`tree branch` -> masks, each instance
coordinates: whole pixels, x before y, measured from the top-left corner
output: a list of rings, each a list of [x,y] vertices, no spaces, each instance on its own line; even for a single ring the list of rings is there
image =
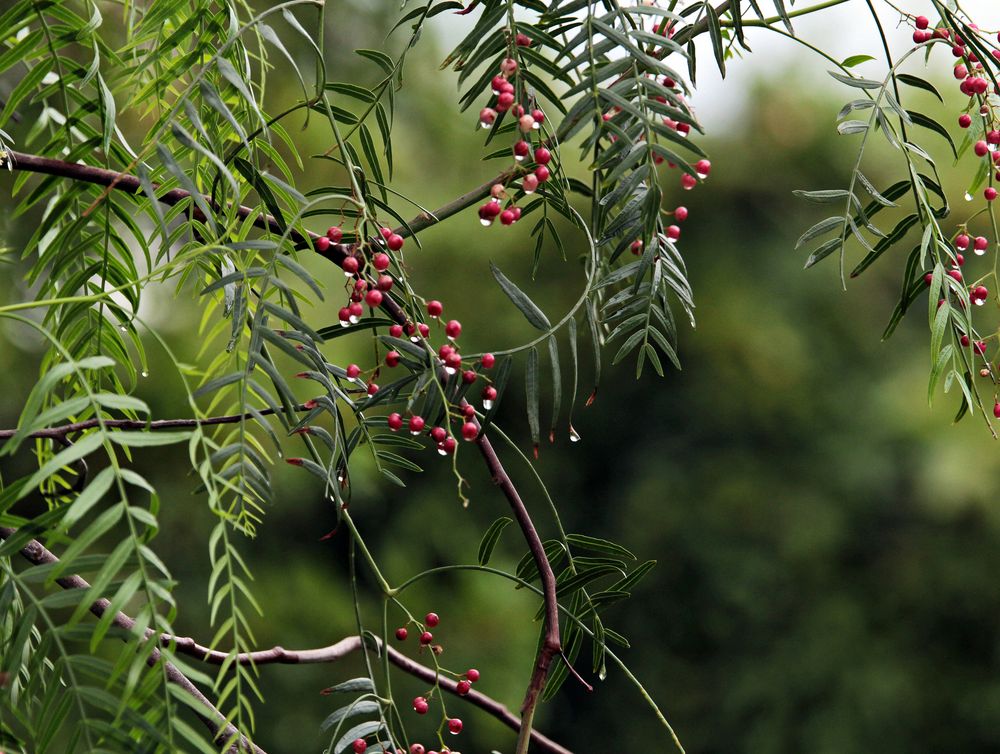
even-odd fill
[[[249,751],[253,754],[267,754],[262,749],[251,742],[233,725],[227,721],[225,717],[177,667],[168,661],[164,661],[163,666],[167,679],[181,688],[205,708],[203,712],[194,711],[208,728],[216,742],[229,740],[238,736],[239,744],[234,744],[227,749],[230,754],[238,754]],[[20,550],[21,555],[35,565],[59,563],[59,559],[36,539],[31,539]],[[65,589],[90,589],[90,584],[78,574],[57,578],[55,582]],[[116,626],[134,634],[136,625],[134,619],[121,612],[117,612],[111,623]],[[111,602],[105,598],[99,598],[90,607],[90,612],[99,617],[109,610]],[[163,657],[159,649],[153,649],[146,661],[149,666],[155,666]],[[9,539],[17,534],[17,529],[0,526],[0,540]],[[151,631],[146,630],[146,638],[150,637]]]
[[[172,645],[176,651],[213,665],[220,665],[228,661],[244,664],[262,665],[269,664],[310,664],[335,662],[362,648],[362,640],[357,636],[347,637],[331,645],[322,648],[302,650],[290,650],[277,646],[270,649],[238,654],[232,657],[227,653],[197,644],[193,638],[161,635],[160,640],[165,645]],[[493,716],[515,731],[520,731],[521,720],[501,703],[486,695],[474,690],[462,695],[457,692],[457,681],[442,677],[434,669],[417,662],[390,646],[385,646],[388,657],[393,664],[405,672],[431,684],[435,684]],[[549,754],[573,754],[569,750],[537,731],[531,730],[531,741],[537,746],[539,751]]]
[[[103,425],[110,428],[140,431],[185,428],[235,423],[255,418],[250,414],[235,414],[197,419],[185,418],[148,421],[116,419],[107,419],[101,420],[93,419],[47,428],[30,433],[25,437],[32,438],[64,439],[66,435]],[[17,434],[17,429],[0,430],[0,440],[9,438]],[[276,413],[274,409],[267,408],[259,411],[258,415],[270,415]],[[298,404],[293,407],[295,411],[308,410],[304,404]]]

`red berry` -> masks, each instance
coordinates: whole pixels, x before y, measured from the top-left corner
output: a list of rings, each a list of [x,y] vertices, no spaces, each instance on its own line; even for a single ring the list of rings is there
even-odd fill
[[[970,242],[970,238],[966,233],[962,233],[955,237],[955,246],[957,250],[963,251],[968,248]]]
[[[395,634],[396,639],[400,641],[405,641],[408,635],[408,631],[406,627],[400,627],[396,629]]]
[[[491,125],[495,122],[497,115],[497,111],[489,107],[485,107],[481,109],[479,116],[479,120],[482,127],[487,127]]]
[[[339,243],[343,237],[343,233],[342,229],[338,226],[332,226],[327,229],[326,233],[326,237],[333,243]]]
[[[963,279],[961,271],[957,269],[951,269],[946,274],[952,278],[957,282],[961,283]]]
[[[682,173],[680,180],[682,188],[686,190],[690,190],[697,185],[697,179],[693,176],[687,173]]]
[[[479,680],[480,676],[480,672],[476,669],[469,669],[465,674],[470,682],[475,682]]]
[[[377,252],[372,259],[372,264],[375,270],[382,272],[386,270],[390,265],[391,260],[388,254],[381,252]]]
[[[379,390],[379,386],[373,382],[369,382],[367,386],[367,395],[371,396],[375,395]]]
[[[481,358],[481,363],[484,368],[489,369],[493,367],[495,363],[495,356],[491,353],[484,353]]]
[[[394,412],[389,415],[387,420],[389,428],[393,431],[399,430],[403,425],[403,421],[400,414]],[[402,630],[405,632],[406,629],[400,629]],[[398,637],[398,630],[397,635]]]
[[[978,140],[974,145],[974,151],[977,156],[982,157],[988,154],[990,150],[986,141],[984,140]]]
[[[476,372],[472,370],[465,370],[462,375],[462,380],[464,384],[471,384],[475,382],[478,376]]]
[[[515,99],[513,93],[507,92],[503,92],[498,96],[495,110],[499,112],[506,112],[513,104]]]
[[[447,360],[448,356],[455,352],[454,346],[449,343],[446,343],[439,347],[438,355],[441,360]]]
[[[461,323],[457,320],[450,320],[445,327],[446,336],[452,339],[458,338],[462,331]]]
[[[515,221],[515,214],[512,209],[505,209],[499,216],[502,225],[512,225]]]
[[[994,201],[997,197],[997,190],[991,186],[986,188],[984,192],[984,198],[988,201]]]
[[[972,292],[972,296],[974,299],[985,300],[989,294],[988,289],[984,286],[979,285]]]
[[[527,141],[521,140],[514,144],[513,149],[514,155],[517,157],[523,158],[529,154],[530,149],[530,145]]]
[[[352,747],[355,754],[364,754],[367,748],[367,744],[365,740],[360,737],[353,742]]]
[[[539,181],[536,175],[532,173],[525,176],[522,180],[522,188],[526,194],[531,194],[538,188]]]
[[[502,75],[498,74],[494,76],[491,82],[491,89],[494,94],[500,94],[502,90],[502,86],[507,83],[506,79]]]
[[[986,349],[986,345],[984,341],[976,341],[974,344],[973,349],[975,353],[981,355],[985,353]]]
[[[458,352],[454,351],[445,356],[445,366],[452,370],[457,370],[461,368],[462,364],[462,357]]]
[[[496,400],[497,396],[497,390],[492,386],[486,386],[482,392],[482,397],[484,401],[492,401]]]
[[[442,442],[447,438],[447,431],[443,427],[437,426],[430,431],[430,435],[433,440],[438,443]]]
[[[429,705],[427,701],[424,697],[416,697],[413,701],[413,705],[414,711],[418,714],[426,714],[429,708]]]
[[[432,633],[428,631],[424,631],[421,635],[419,640],[421,645],[427,646],[433,641],[433,637]]]
[[[997,418],[1000,418],[1000,402],[996,402],[993,409],[994,416]]]
[[[666,233],[669,239],[674,240],[678,240],[681,234],[681,229],[676,225],[671,225],[666,229]]]
[[[403,327],[398,324],[392,324],[389,329],[389,333],[391,337],[400,338],[403,334]]]
[[[357,378],[360,374],[361,371],[359,366],[353,363],[348,365],[346,369],[346,373],[348,378],[353,379]]]
[[[535,169],[534,174],[540,184],[548,181],[551,175],[549,169],[544,165],[540,165]]]
[[[682,222],[687,219],[689,212],[687,208],[683,206],[679,206],[674,211],[674,217],[678,222]]]
[[[350,309],[346,307],[342,307],[338,313],[338,317],[340,321],[344,323],[348,323],[350,319],[351,314]]]
[[[925,284],[929,286],[931,285],[933,278],[933,273],[929,272],[925,274],[924,279]]]
[[[966,129],[970,127],[972,122],[971,116],[967,114],[964,114],[959,117],[958,123],[961,128]]]
[[[456,686],[456,690],[459,695],[466,695],[471,689],[471,683],[467,680],[463,680],[458,682]]]
[[[462,427],[462,435],[465,440],[470,441],[475,440],[479,433],[479,428],[474,422],[465,422]]]
[[[373,308],[377,307],[382,303],[383,295],[381,291],[377,289],[373,289],[368,291],[365,297],[365,300],[368,305]]]
[[[922,30],[928,28],[929,23],[929,19],[925,16],[921,15],[916,17],[915,22],[916,28]]]
[[[377,280],[376,284],[378,289],[383,292],[388,292],[392,287],[394,283],[392,277],[388,275],[380,275]]]
[[[451,733],[456,735],[461,732],[463,728],[463,724],[461,719],[456,718],[452,718],[448,720],[448,728]]]
[[[429,334],[429,326],[424,323],[420,323],[416,326],[422,338],[427,338]]]
[[[415,743],[410,746],[409,750],[409,754],[425,754],[425,747],[418,743]]]
[[[642,239],[636,239],[630,244],[630,248],[631,252],[635,255],[641,255],[643,247],[643,243]]]
[[[957,253],[956,256],[956,262],[959,267],[963,266],[965,261],[964,257],[961,253]]]
[[[437,626],[440,622],[440,618],[435,612],[431,612],[426,614],[424,622],[427,626],[432,628]]]
[[[534,158],[535,162],[541,165],[547,165],[551,159],[551,154],[549,150],[543,147],[539,147],[534,152]]]
[[[467,404],[462,408],[462,412],[466,417],[471,418],[475,416],[475,408],[471,404]]]
[[[522,33],[518,33],[515,38],[515,44],[518,46],[527,47],[532,44],[532,40],[526,35]]]
[[[444,454],[447,455],[454,453],[457,443],[453,437],[446,437],[438,446],[439,451]]]
[[[968,347],[971,341],[968,335],[962,335],[960,338],[960,344],[964,347]]]
[[[397,234],[393,233],[386,239],[386,243],[389,249],[393,251],[398,251],[403,247],[404,243],[403,237]]]
[[[352,256],[347,256],[342,260],[341,265],[342,269],[347,273],[353,275],[359,270],[359,263],[357,258]]]
[[[388,239],[392,234],[392,230],[386,227],[382,227],[378,230],[383,239]]]
[[[428,302],[426,306],[428,314],[432,317],[436,317],[440,316],[443,311],[443,306],[440,301],[432,300]]]
[[[349,309],[351,317],[356,318],[360,318],[363,313],[363,309],[362,305],[358,302],[354,302],[350,304]]]
[[[392,350],[386,353],[385,360],[386,365],[391,368],[398,366],[400,362],[400,353],[394,350]]]
[[[705,159],[700,159],[695,165],[695,169],[700,176],[706,176],[710,173],[711,169],[711,164],[709,160]]]
[[[331,241],[325,236],[321,236],[316,238],[314,242],[314,246],[319,253],[324,253],[329,249]]]
[[[977,236],[974,241],[974,249],[978,251],[985,251],[988,247],[988,239],[982,236]]]
[[[425,427],[425,421],[420,415],[413,415],[408,422],[408,427],[411,432],[416,433],[420,432]]]

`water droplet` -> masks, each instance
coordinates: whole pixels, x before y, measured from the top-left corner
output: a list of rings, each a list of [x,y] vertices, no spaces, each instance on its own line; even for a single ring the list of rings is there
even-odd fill
[[[120,325],[119,327],[120,331],[124,333],[128,331],[128,328],[124,325]]]
[[[494,403],[494,401],[486,399],[485,398],[482,402],[483,407],[485,410],[489,410],[493,407]]]
[[[456,369],[452,367],[445,367],[446,374],[453,375],[456,373]]]
[[[704,180],[708,177],[708,173],[697,172],[697,177],[702,180]]]
[[[485,227],[489,227],[492,223],[492,220],[481,218],[480,221],[481,225]]]
[[[523,188],[525,194],[528,195],[532,194],[535,192],[535,188],[530,190],[522,184],[522,188]]]
[[[480,127],[486,129],[486,128],[490,128],[492,124],[488,122],[484,121],[480,121]]]
[[[346,278],[352,278],[354,274],[354,273],[349,272],[345,271],[344,274]]]
[[[448,454],[446,450],[445,450],[439,445],[437,449],[438,454],[442,456],[447,456]]]
[[[579,442],[581,439],[581,437],[577,431],[571,425],[569,432],[569,438],[571,442]]]
[[[965,200],[965,201],[969,202],[973,201],[974,197],[968,192],[966,192],[964,196]]]
[[[143,370],[140,375],[144,378],[148,378],[149,377],[149,373],[147,370]]]
[[[980,256],[982,256],[986,254],[986,250],[984,249],[975,248],[974,251],[975,255]]]
[[[516,162],[521,162],[525,159],[524,156],[519,155],[515,155],[514,159],[515,159]]]
[[[974,302],[976,306],[983,306],[985,303],[985,299],[977,298],[973,298]]]
[[[340,323],[341,327],[348,327],[350,323],[347,321],[345,321],[341,320]]]
[[[359,317],[355,315],[351,315],[349,318],[349,322],[352,324],[356,324],[360,321]]]
[[[413,343],[419,343],[420,339],[419,337],[414,335],[410,337],[410,341]]]

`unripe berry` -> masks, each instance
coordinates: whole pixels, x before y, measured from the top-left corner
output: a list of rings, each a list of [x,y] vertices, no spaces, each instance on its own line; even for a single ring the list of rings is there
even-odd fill
[[[535,169],[534,174],[537,179],[539,183],[543,183],[549,180],[550,176],[550,172],[548,168],[544,165],[540,165]]]
[[[459,695],[464,695],[468,694],[471,689],[471,683],[467,680],[463,680],[458,682],[456,686],[456,690]]]
[[[343,237],[343,233],[342,229],[338,226],[332,226],[327,229],[326,234],[327,238],[333,243],[339,243]]]
[[[475,440],[479,433],[479,428],[474,422],[465,422],[462,427],[462,435],[465,440],[470,441]]]
[[[400,414],[394,412],[389,415],[387,420],[389,428],[393,431],[397,431],[403,426],[403,422],[402,418]]]
[[[440,316],[443,310],[443,306],[440,301],[434,300],[427,302],[427,310],[428,314],[432,317],[436,317]]]
[[[527,114],[522,114],[519,118],[518,122],[519,128],[523,133],[528,133],[534,128],[535,122],[531,115]]]
[[[495,356],[491,353],[484,353],[481,358],[481,363],[484,368],[489,369],[493,367],[495,363]]]
[[[352,275],[358,272],[359,267],[359,263],[357,258],[353,256],[347,256],[341,261],[341,266],[345,273]]]
[[[543,147],[539,147],[534,152],[534,158],[535,162],[541,165],[546,165],[550,162],[551,154],[549,150]]]
[[[345,371],[346,371],[347,377],[351,379],[356,379],[360,375],[361,371],[359,365],[353,364],[349,364]]]
[[[444,441],[447,437],[447,431],[443,427],[437,426],[430,431],[431,438],[436,442],[440,443]]]
[[[521,184],[525,194],[531,194],[536,191],[539,183],[538,177],[533,173],[524,176]]]
[[[490,194],[492,198],[498,201],[506,195],[506,191],[504,185],[500,183],[496,183],[491,187]]]
[[[505,77],[509,77],[518,71],[518,64],[515,59],[507,57],[501,63],[500,68],[501,72]]]
[[[399,352],[393,350],[386,353],[385,362],[388,367],[393,368],[397,366],[400,362],[400,356]]]
[[[453,339],[458,338],[461,333],[462,328],[460,322],[457,320],[451,320],[446,324],[445,330],[447,337]]]
[[[331,243],[329,239],[325,236],[321,236],[315,239],[314,244],[315,249],[320,253],[325,253],[329,248]]]
[[[415,434],[420,432],[425,427],[425,421],[420,415],[415,415],[410,418],[408,425],[409,431]]]
[[[365,301],[370,307],[374,308],[378,307],[382,303],[383,295],[381,291],[377,289],[373,289],[368,291],[365,297]]]
[[[406,627],[401,627],[396,629],[395,634],[396,639],[400,641],[405,641],[408,635],[408,631]]]
[[[475,682],[479,680],[480,676],[480,672],[476,669],[469,669],[465,674],[470,682]]]
[[[448,720],[448,727],[450,732],[456,735],[461,732],[463,728],[463,724],[461,719],[456,718],[452,718]]]
[[[386,239],[386,243],[389,249],[393,251],[398,251],[404,246],[404,238],[397,234],[393,233]]]

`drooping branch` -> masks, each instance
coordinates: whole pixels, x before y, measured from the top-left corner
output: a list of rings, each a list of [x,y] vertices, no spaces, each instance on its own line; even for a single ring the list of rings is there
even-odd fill
[[[68,435],[100,426],[122,430],[141,431],[150,431],[170,429],[178,429],[236,423],[241,421],[255,419],[253,414],[236,414],[210,417],[200,419],[188,418],[169,419],[148,421],[117,419],[92,419],[38,430],[28,434],[27,438],[36,438],[63,439]],[[9,438],[18,433],[16,429],[0,430],[0,440]],[[276,413],[271,407],[257,411],[257,415],[270,415]],[[297,404],[292,408],[296,411],[308,410],[304,404]]]
[[[227,653],[198,644],[193,638],[161,635],[161,643],[172,646],[176,651],[213,665],[220,665],[227,661],[242,664],[264,665],[269,664],[311,664],[335,662],[361,649],[363,640],[357,636],[350,636],[326,647],[302,650],[290,650],[277,646],[270,649],[238,654],[234,657]],[[434,684],[488,713],[516,732],[521,728],[521,720],[504,705],[489,696],[474,690],[462,695],[458,693],[456,681],[438,675],[437,671],[411,659],[394,648],[387,646],[385,650],[390,661],[401,670],[430,684]],[[531,740],[538,751],[550,754],[573,754],[569,750],[536,730],[531,730]],[[379,651],[383,650],[380,642],[376,640]]]
[[[194,684],[171,662],[163,661],[163,668],[168,681],[180,687],[204,708],[195,712],[209,730],[216,742],[236,739],[240,742],[227,748],[228,754],[240,754],[249,751],[253,754],[267,754],[264,750],[251,742],[233,725],[227,721],[225,717]],[[59,558],[36,540],[31,538],[20,550],[21,555],[33,564],[39,565],[59,563]],[[90,589],[90,584],[77,574],[57,578],[55,582],[65,589]],[[136,625],[134,619],[121,612],[117,612],[112,620],[112,624],[134,634]],[[94,615],[101,617],[111,608],[111,602],[105,598],[99,598],[89,608]],[[161,650],[154,648],[147,659],[146,663],[152,667],[163,660]],[[17,534],[17,529],[0,526],[0,540],[9,539]],[[146,631],[146,638],[150,636],[152,632]]]

